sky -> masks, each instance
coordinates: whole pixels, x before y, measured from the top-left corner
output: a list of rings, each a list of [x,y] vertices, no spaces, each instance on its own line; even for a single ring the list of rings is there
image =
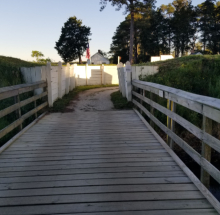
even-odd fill
[[[69,17],[76,16],[77,18],[82,20],[83,24],[91,28],[91,37],[90,47],[91,55],[95,54],[100,49],[106,52],[110,51],[110,45],[115,31],[120,22],[124,21],[125,17],[123,10],[115,11],[115,8],[108,4],[104,11],[100,12],[100,5],[99,4],[100,0],[0,0],[0,55],[19,58],[23,60],[31,61],[35,60],[31,56],[32,49],[33,50],[41,51],[46,59],[48,57],[54,61],[62,61],[61,57],[58,54],[54,47],[60,36],[62,27]],[[172,2],[172,0],[157,0],[156,6],[158,7],[162,4],[167,4]],[[205,0],[192,0],[193,5],[197,5]],[[84,56],[82,60],[86,60]]]

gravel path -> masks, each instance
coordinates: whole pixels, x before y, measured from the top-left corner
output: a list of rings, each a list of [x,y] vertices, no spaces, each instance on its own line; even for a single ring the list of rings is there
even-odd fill
[[[70,110],[74,110],[74,112],[89,111],[97,111],[110,110],[114,109],[113,103],[111,101],[110,94],[119,90],[119,88],[117,87],[108,87],[104,88],[100,88],[88,90],[85,91],[80,93],[79,96],[78,100],[76,100],[72,101],[70,105],[67,108]]]

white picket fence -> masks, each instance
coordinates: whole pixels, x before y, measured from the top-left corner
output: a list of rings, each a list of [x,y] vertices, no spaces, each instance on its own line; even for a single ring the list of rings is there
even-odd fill
[[[52,107],[54,102],[59,98],[62,98],[66,94],[67,94],[77,86],[94,85],[119,84],[117,66],[89,66],[87,65],[83,66],[79,66],[76,64],[73,65],[67,64],[67,66],[62,66],[62,64],[58,62],[58,66],[52,66],[48,62],[47,66],[26,68],[27,67],[22,67],[21,70],[23,76],[26,83],[31,83],[43,80],[48,80],[48,94],[49,106]],[[41,94],[44,89],[36,89],[34,94]]]

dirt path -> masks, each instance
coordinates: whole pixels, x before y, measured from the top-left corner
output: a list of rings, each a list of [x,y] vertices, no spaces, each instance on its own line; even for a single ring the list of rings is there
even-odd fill
[[[74,110],[74,112],[89,111],[96,111],[111,110],[115,107],[113,107],[113,103],[111,101],[110,94],[116,91],[120,88],[116,87],[107,87],[105,88],[100,88],[88,90],[85,91],[80,93],[78,99],[71,102],[71,103],[67,108],[70,110]]]

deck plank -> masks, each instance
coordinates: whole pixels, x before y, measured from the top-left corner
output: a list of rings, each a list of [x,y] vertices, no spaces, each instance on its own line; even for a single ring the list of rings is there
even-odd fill
[[[34,126],[25,133],[0,155],[0,215],[6,215],[11,214],[16,215],[47,214],[68,215],[72,214],[97,215],[141,215],[145,214],[154,215],[165,214],[169,215],[182,214],[217,214],[213,207],[206,199],[192,182],[180,168],[155,137],[134,112],[135,111],[112,111],[86,112],[82,115],[71,113],[64,114],[56,113],[47,115]]]

